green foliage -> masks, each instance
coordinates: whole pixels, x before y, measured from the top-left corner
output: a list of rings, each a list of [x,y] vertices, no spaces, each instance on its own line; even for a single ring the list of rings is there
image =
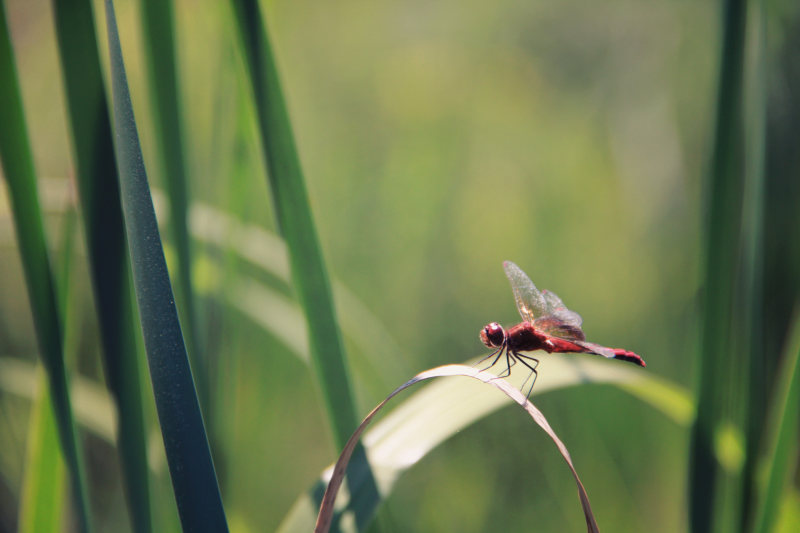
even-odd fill
[[[182,313],[188,352],[193,363],[202,406],[208,409],[208,374],[211,369],[197,341],[197,323],[191,277],[191,244],[187,229],[188,192],[181,127],[174,38],[173,7],[171,1],[152,1],[144,0],[142,4],[142,32],[149,69],[149,82],[154,108],[154,115],[162,165],[172,220],[170,225],[176,250],[177,273],[174,277],[179,306]]]
[[[704,249],[704,269],[697,420],[692,431],[690,487],[690,523],[693,531],[731,531],[740,517],[735,515],[742,494],[741,465],[726,468],[715,448],[719,434],[729,427],[734,433],[742,431],[746,418],[748,353],[746,349],[735,349],[742,339],[734,337],[733,330],[739,271],[739,254],[744,186],[743,72],[747,5],[745,1],[733,0],[725,2],[713,148],[706,189],[707,215]],[[751,305],[747,295],[742,295],[744,305]]]
[[[338,447],[345,443],[356,426],[357,419],[339,331],[330,294],[330,285],[309,206],[304,180],[266,28],[257,2],[253,0],[235,0],[233,4],[242,40],[258,115],[264,158],[267,163],[269,181],[274,200],[278,226],[287,244],[290,266],[295,289],[311,331],[311,358],[323,395]]]
[[[602,531],[674,531],[700,531],[796,531],[797,425],[797,333],[788,333],[800,290],[800,168],[797,157],[800,79],[796,56],[800,9],[796,2],[725,2],[721,26],[715,4],[629,2],[383,4],[359,0],[330,3],[233,1],[228,3],[117,2],[118,27],[109,2],[55,0],[53,25],[36,3],[6,1],[0,42],[0,144],[5,188],[0,191],[0,447],[0,527],[60,530],[62,515],[102,531],[202,529],[309,531],[332,463],[364,414],[421,369],[471,359],[483,351],[476,334],[489,320],[511,325],[518,319],[500,262],[510,258],[583,315],[588,340],[637,351],[648,361],[646,370],[580,355],[542,356],[533,399],[568,447]],[[337,503],[340,530],[364,530],[372,518],[383,531],[582,530],[586,525],[565,467],[547,439],[508,409],[506,400],[449,377],[408,395],[364,433]],[[53,282],[48,256],[65,258],[70,281]],[[36,388],[38,351],[51,388]],[[67,381],[62,345],[74,356],[74,377]],[[71,247],[72,235],[75,212],[85,238]],[[79,440],[71,424],[71,408],[88,438]],[[44,392],[50,395],[55,421],[47,423]],[[107,38],[94,28],[107,15]],[[525,375],[515,371],[509,381],[518,388]],[[16,241],[4,230],[13,216]],[[91,459],[83,468],[77,442]]]
[[[59,446],[55,421],[44,373],[39,372],[38,392],[34,401],[28,440],[27,459],[25,469],[25,484],[20,506],[19,529],[20,533],[54,533],[62,530],[62,523],[64,476],[64,464]]]
[[[29,143],[4,6],[0,6],[0,103],[4,119],[0,121],[0,160],[9,190],[15,229],[21,257],[24,267],[26,285],[36,330],[36,335],[42,360],[47,373],[54,413],[63,452],[69,469],[76,514],[82,531],[91,531],[89,511],[84,478],[71,409],[64,357],[62,332],[55,286],[46,243],[32,154]]]
[[[754,532],[763,533],[775,530],[779,509],[784,496],[792,493],[788,489],[792,463],[797,461],[797,447],[798,419],[800,415],[800,320],[796,318],[792,330],[784,357],[784,363],[781,369],[779,382],[772,400],[772,409],[765,441],[767,445],[763,459],[763,467],[767,469],[767,477],[759,496]]]
[[[337,448],[342,448],[356,427],[357,420],[355,402],[333,304],[329,279],[324,263],[310,208],[300,163],[266,27],[256,0],[234,0],[233,4],[247,62],[250,81],[255,99],[262,144],[263,156],[267,164],[270,188],[274,202],[278,226],[287,246],[293,285],[308,325],[311,363],[321,390]],[[348,477],[351,490],[358,484],[366,500],[375,501],[379,499],[377,488],[362,446],[356,445],[353,457],[360,460],[361,469],[350,468]],[[356,513],[357,528],[364,529],[369,522],[370,514]]]
[[[227,531],[227,525],[211,456],[175,305],[165,259],[141,153],[112,2],[108,0],[105,4],[109,46],[110,52],[116,157],[120,175],[120,193],[131,260],[133,280],[158,414],[177,505],[184,531],[210,530]]]
[[[91,2],[81,0],[72,2],[54,1],[54,13],[75,162],[77,183],[97,312],[106,380],[120,414],[118,418],[119,451],[131,523],[135,532],[151,532],[151,514],[144,425],[137,347],[138,322],[134,318],[130,270],[120,203],[119,180],[113,152],[113,138],[96,37]]]

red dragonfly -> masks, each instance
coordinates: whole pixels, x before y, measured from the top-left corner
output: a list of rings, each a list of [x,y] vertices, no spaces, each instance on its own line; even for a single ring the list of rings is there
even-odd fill
[[[528,392],[528,397],[538,376],[537,368],[539,359],[519,352],[526,351],[544,350],[549,353],[590,353],[613,359],[620,359],[645,367],[645,363],[639,355],[626,350],[606,347],[585,341],[585,333],[581,330],[582,319],[580,315],[568,309],[556,294],[547,290],[539,291],[526,274],[513,262],[505,261],[503,265],[506,274],[511,284],[517,307],[522,318],[522,322],[506,330],[496,322],[488,323],[480,333],[481,340],[488,348],[497,349],[479,362],[495,357],[491,364],[485,370],[495,365],[502,355],[506,355],[507,369],[502,377],[510,376],[511,368],[518,360],[532,371],[530,375],[535,376]],[[532,365],[526,361],[532,361]]]

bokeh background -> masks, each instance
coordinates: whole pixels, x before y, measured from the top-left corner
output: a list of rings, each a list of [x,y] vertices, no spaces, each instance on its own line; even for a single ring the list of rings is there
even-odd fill
[[[386,331],[367,348],[345,333],[361,415],[418,371],[432,366],[465,361],[485,352],[477,333],[490,320],[512,325],[518,318],[501,262],[512,259],[542,288],[553,289],[582,316],[589,340],[636,351],[647,360],[647,371],[691,391],[696,379],[704,178],[710,161],[721,28],[718,2],[584,2],[364,1],[312,2],[262,1],[305,173],[310,200],[329,271]],[[235,221],[237,237],[256,254],[262,244],[254,228],[276,232],[251,96],[229,6],[224,3],[181,0],[175,2],[177,60],[190,199],[194,208],[193,270],[201,345],[212,363],[207,421],[224,503],[232,531],[273,531],[296,499],[337,456],[309,367],[258,320],[258,301],[245,303],[241,280],[252,280],[290,298],[292,290],[269,273],[208,238],[218,222],[207,210]],[[505,408],[456,435],[404,474],[378,516],[382,531],[580,531],[584,522],[569,473],[550,441],[515,409]],[[570,450],[603,530],[671,532],[687,529],[688,428],[611,385],[587,384],[541,395],[535,399]],[[74,172],[50,2],[10,0],[6,4],[52,250],[57,257],[75,209]],[[171,237],[145,61],[138,1],[115,1],[136,119],[169,257]],[[0,357],[34,366],[37,348],[4,188],[0,193]],[[0,530],[14,529],[22,477],[31,397],[5,389],[0,394]],[[98,531],[127,531],[128,524],[114,447],[90,429],[83,430],[93,511]],[[80,237],[68,313],[74,373],[102,387],[96,320]],[[149,404],[156,531],[178,527],[154,414]],[[800,11],[792,2],[778,2],[769,51],[777,64],[797,45]],[[105,43],[102,2],[94,2],[100,42]]]

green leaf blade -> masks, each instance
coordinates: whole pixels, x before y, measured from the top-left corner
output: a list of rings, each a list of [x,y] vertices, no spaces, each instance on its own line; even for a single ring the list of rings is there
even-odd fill
[[[55,421],[47,388],[44,373],[38,371],[38,391],[34,400],[29,432],[28,445],[19,523],[19,533],[44,533],[61,531],[62,527],[61,523],[64,471],[64,463],[58,445],[58,438]]]
[[[439,380],[414,393],[405,399],[364,434],[363,440],[380,490],[378,499],[350,484],[350,500],[338,496],[344,509],[363,515],[372,516],[384,499],[388,498],[398,478],[440,444],[469,426],[510,403],[509,399],[475,383],[464,380]],[[689,426],[695,405],[687,391],[625,364],[600,361],[582,356],[571,356],[539,354],[540,369],[546,368],[537,381],[535,396],[558,389],[588,383],[607,383],[628,391],[635,397],[651,404],[680,425]],[[293,533],[308,530],[313,524],[330,471],[326,469],[314,486],[297,499],[277,531],[283,533]],[[527,373],[513,373],[508,380],[513,386],[520,388]]]
[[[331,293],[331,287],[314,224],[299,158],[267,30],[257,0],[232,0],[243,44],[257,111],[263,151],[279,228],[287,246],[292,280],[308,324],[311,361],[315,377],[320,389],[337,448],[342,448],[358,425],[354,397]],[[378,500],[378,491],[363,448],[360,444],[354,450],[354,464],[363,464],[361,472],[349,470],[351,479],[360,476],[365,480],[364,489],[370,494],[369,499]],[[368,516],[356,514],[356,523],[361,530],[368,524]]]
[[[764,465],[767,471],[766,482],[759,497],[754,529],[755,533],[768,533],[774,530],[780,506],[792,471],[791,462],[798,454],[798,419],[800,415],[800,318],[796,317],[788,342],[782,370],[771,407],[770,414],[768,439],[770,448],[765,452]]]
[[[54,1],[54,14],[75,158],[76,173],[98,319],[106,379],[121,415],[118,419],[118,445],[128,507],[133,530],[142,533],[152,531],[147,460],[137,347],[138,326],[134,314],[124,226],[120,203],[119,181],[114,154],[110,120],[101,69],[91,2],[82,0],[75,2]]]
[[[322,392],[337,446],[344,446],[358,422],[337,321],[334,310],[329,281],[312,217],[302,171],[267,31],[257,2],[250,0],[233,0],[237,21],[242,38],[258,113],[260,132],[279,228],[288,248],[291,276],[311,331],[310,339],[313,367]]]
[[[188,352],[194,365],[202,407],[207,411],[209,407],[208,390],[208,369],[202,353],[197,329],[194,292],[192,288],[191,249],[187,220],[189,194],[179,111],[178,87],[172,1],[144,0],[142,6],[143,41],[150,71],[149,84],[155,111],[156,131],[162,159],[170,209],[170,227],[176,251],[177,274],[174,278],[177,299],[183,320]]]
[[[738,282],[744,179],[743,110],[742,105],[745,31],[747,7],[745,0],[728,0],[723,6],[722,44],[720,57],[713,145],[710,164],[705,185],[707,215],[704,239],[704,291],[700,321],[701,325],[699,367],[698,411],[691,435],[689,477],[689,517],[691,530],[696,532],[731,531],[741,510],[742,472],[728,472],[723,469],[715,452],[715,439],[722,426],[731,425],[740,431],[746,423],[746,369],[748,364],[746,353],[734,350],[735,295]]]
[[[9,189],[15,228],[40,352],[47,374],[60,442],[68,465],[76,513],[81,531],[91,531],[88,500],[69,394],[64,357],[62,331],[54,279],[46,242],[33,161],[24,115],[4,6],[0,5],[0,104],[3,118],[0,122],[0,160]]]
[[[114,114],[115,146],[120,173],[123,211],[131,258],[134,284],[156,402],[170,472],[182,525],[185,531],[227,531],[227,525],[215,473],[175,304],[144,166],[130,98],[112,1],[107,0],[105,4],[111,63]]]

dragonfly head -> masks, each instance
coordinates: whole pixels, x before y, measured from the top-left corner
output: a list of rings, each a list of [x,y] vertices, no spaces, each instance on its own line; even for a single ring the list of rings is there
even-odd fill
[[[504,345],[506,341],[506,334],[503,328],[498,323],[494,322],[487,325],[481,330],[480,335],[481,341],[488,347],[493,349],[498,348]]]

